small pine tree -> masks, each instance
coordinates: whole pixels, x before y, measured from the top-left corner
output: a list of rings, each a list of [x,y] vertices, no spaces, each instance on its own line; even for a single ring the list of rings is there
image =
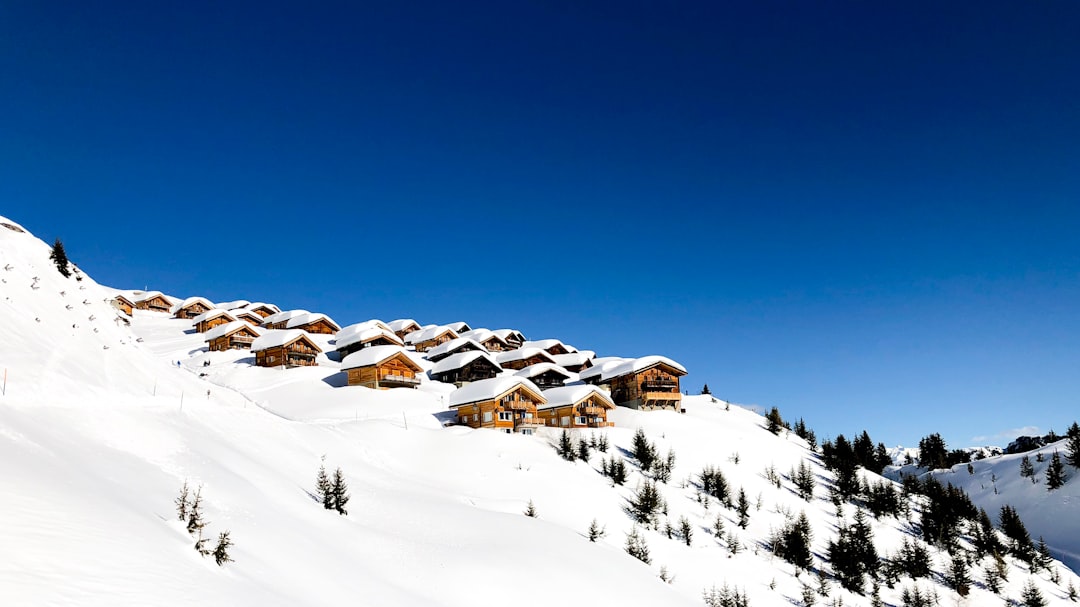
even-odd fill
[[[1073,602],[1078,602],[1078,592],[1073,582],[1070,579],[1069,585],[1067,589],[1067,597]]]
[[[1065,461],[1074,468],[1080,468],[1080,425],[1074,422],[1067,430],[1066,455]]]
[[[332,482],[331,489],[331,493],[333,497],[333,508],[341,515],[347,515],[348,513],[345,507],[349,500],[348,488],[342,470],[339,466],[335,471]]]
[[[532,500],[530,499],[527,504],[527,508],[524,512],[525,515],[532,518],[538,518],[538,514],[536,509]]]
[[[646,564],[651,564],[651,558],[647,544],[644,538],[638,532],[638,528],[635,526],[627,537],[624,548],[627,553]]]
[[[692,546],[693,529],[691,524],[685,516],[681,516],[679,521],[678,534],[687,546]]]
[[[718,538],[723,538],[724,530],[724,523],[722,515],[717,514],[713,524],[714,537]]]
[[[66,278],[70,277],[71,273],[69,267],[70,263],[66,254],[63,243],[61,242],[60,238],[56,238],[50,253],[49,257],[55,264],[59,273]]]
[[[1046,470],[1046,481],[1048,490],[1052,491],[1057,489],[1064,485],[1065,481],[1065,467],[1056,449]]]
[[[750,505],[744,489],[740,487],[737,503],[737,510],[739,517],[738,526],[743,529],[747,528],[749,520],[749,511]]]
[[[195,491],[190,505],[188,509],[187,531],[191,534],[199,533],[201,541],[201,530],[205,527],[207,523],[203,518],[202,510],[201,485]]]
[[[195,543],[194,548],[201,556],[208,556],[212,551],[207,546],[208,540],[203,537],[201,528],[199,529],[198,536]]]
[[[1020,476],[1023,478],[1030,478],[1032,483],[1036,482],[1034,478],[1034,468],[1028,456],[1024,455],[1020,462]]]
[[[970,592],[971,580],[967,563],[965,556],[959,553],[953,555],[951,561],[949,570],[946,576],[946,581],[950,588],[956,592],[961,597],[966,597]]]
[[[1053,561],[1053,557],[1048,546],[1045,542],[1044,538],[1040,536],[1034,557],[1031,564],[1031,571],[1034,573],[1041,569],[1049,570]]]
[[[332,491],[332,484],[326,472],[324,465],[320,465],[317,475],[316,484],[316,496],[325,509],[334,509],[334,497]]]
[[[589,541],[594,542],[602,538],[606,535],[606,527],[600,527],[595,517],[591,522],[587,532]]]
[[[658,513],[664,505],[662,496],[654,481],[645,480],[628,500],[627,513],[639,524],[648,525],[654,522]]]
[[[701,391],[702,396],[703,395],[711,395],[711,392],[709,388],[707,382],[703,387]]]
[[[766,416],[767,430],[775,435],[778,435],[784,427],[783,420],[777,407],[772,407]]]
[[[217,544],[212,552],[217,565],[222,566],[228,562],[234,561],[228,553],[229,548],[233,546],[229,531],[224,531],[219,534]]]
[[[655,448],[648,440],[643,430],[639,427],[635,433],[632,440],[632,450],[634,458],[638,461],[640,468],[643,472],[651,470],[657,458]]]
[[[580,438],[577,445],[577,450],[576,457],[581,460],[585,462],[589,462],[590,452],[590,448],[588,443],[584,439]]]
[[[603,453],[607,453],[609,446],[608,440],[606,434],[601,434],[597,441],[597,449]]]
[[[1034,555],[1034,551],[1029,533],[1015,509],[1006,504],[1001,507],[999,521],[1001,530],[1011,541],[1010,551],[1019,558],[1030,563]]]
[[[560,457],[568,461],[573,461],[575,458],[575,451],[573,442],[567,429],[563,429],[560,435],[559,442],[557,446],[557,451]]]
[[[671,584],[674,580],[674,576],[670,574],[668,570],[666,565],[662,565],[660,569],[658,577],[662,581],[666,583]]]
[[[1025,584],[1022,591],[1020,604],[1023,607],[1046,607],[1048,604],[1046,600],[1035,584],[1029,579]]]
[[[186,521],[188,517],[188,507],[189,489],[187,481],[185,480],[179,495],[174,502],[177,508],[178,520],[182,521]]]
[[[800,497],[809,503],[813,498],[813,494],[815,483],[813,472],[804,460],[800,462],[798,469],[792,472],[792,478],[796,486],[797,491]]]
[[[652,467],[652,472],[655,479],[665,484],[670,481],[675,461],[675,453],[670,448],[665,459],[656,458]]]

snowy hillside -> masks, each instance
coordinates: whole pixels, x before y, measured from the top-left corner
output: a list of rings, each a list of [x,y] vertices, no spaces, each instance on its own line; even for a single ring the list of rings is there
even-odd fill
[[[601,431],[612,447],[584,462],[562,460],[553,447],[560,435],[545,429],[530,437],[447,425],[446,401],[453,387],[425,380],[419,389],[377,390],[347,385],[336,361],[320,354],[319,366],[284,370],[253,367],[247,351],[209,352],[190,323],[159,312],[136,311],[128,324],[109,302],[115,292],[90,278],[63,278],[49,260],[49,246],[27,233],[0,227],[0,327],[0,363],[8,377],[0,403],[0,556],[0,603],[18,605],[320,605],[345,602],[376,605],[701,605],[704,590],[728,586],[746,593],[752,606],[803,604],[804,588],[827,585],[830,598],[817,596],[818,604],[871,605],[871,597],[845,591],[833,579],[826,551],[840,524],[851,522],[856,508],[848,503],[839,519],[826,487],[833,477],[799,437],[767,432],[762,416],[705,396],[684,398],[687,413],[614,410],[615,427]],[[645,478],[630,454],[639,427],[662,455],[676,454],[670,481],[658,484],[668,507],[655,529],[634,525],[625,507]],[[234,542],[233,562],[221,567],[197,553],[172,504],[184,483],[202,487],[209,539],[228,529]],[[802,573],[770,551],[770,536],[804,512],[812,529],[813,568],[824,574]],[[1010,574],[1000,594],[1018,599],[1025,584],[1034,584],[1052,604],[1066,604],[1069,584],[1080,588],[1080,577],[1056,564],[1058,583],[1008,556]],[[328,469],[342,468],[352,494],[347,517],[323,509],[310,495],[323,456]],[[881,598],[897,606],[904,590],[918,587],[953,605],[954,595],[942,581],[949,557],[930,547],[932,576],[881,587]],[[745,530],[735,509],[701,497],[698,476],[708,465],[722,471],[734,494],[743,489],[750,503]],[[878,554],[890,556],[917,531],[905,517],[870,520]],[[803,463],[809,465],[817,482],[809,502],[800,498],[787,474]],[[623,486],[600,474],[602,458],[625,458],[630,475]],[[626,537],[636,528],[650,548],[651,565],[626,554]],[[979,562],[968,605],[1001,604],[1001,597],[980,584]],[[685,517],[693,536],[669,538],[663,523],[677,525]],[[607,535],[592,544],[585,533],[594,518]],[[725,529],[719,539],[712,534],[718,516]],[[531,501],[539,516],[523,515]]]

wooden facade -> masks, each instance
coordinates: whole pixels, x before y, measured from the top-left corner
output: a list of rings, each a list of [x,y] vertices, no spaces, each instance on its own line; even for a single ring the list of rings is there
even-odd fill
[[[567,376],[555,369],[550,369],[537,375],[529,376],[530,381],[536,384],[542,390],[546,390],[552,388],[564,386]]]
[[[224,351],[232,349],[250,349],[253,341],[259,336],[255,329],[249,326],[238,326],[236,329],[209,341],[209,350],[214,351]]]
[[[431,376],[434,381],[462,386],[467,383],[493,378],[502,372],[501,368],[492,362],[485,356],[480,356],[458,368],[439,373],[432,372]]]
[[[261,318],[265,318],[280,311],[266,304],[256,304],[250,307],[246,307],[245,310],[252,312],[260,316]]]
[[[657,363],[645,369],[611,378],[609,383],[612,398],[616,405],[645,410],[664,409],[680,410],[682,397],[678,378],[686,373],[662,363]]]
[[[295,325],[288,328],[305,330],[307,333],[332,335],[336,333],[340,328],[325,317],[321,317],[313,322]]]
[[[543,396],[533,393],[523,385],[519,384],[513,389],[493,399],[459,405],[457,407],[458,423],[475,428],[490,428],[509,433],[520,432],[524,434],[532,434],[535,428],[544,424],[537,415],[537,404],[543,402]]]
[[[135,308],[135,304],[123,295],[118,295],[111,300],[111,305],[129,316],[133,316],[133,309]]]
[[[376,346],[401,346],[401,343],[390,338],[389,335],[377,332],[373,332],[372,336],[336,349],[336,351],[339,355],[339,360],[343,360],[348,355],[363,349]]]
[[[514,349],[508,343],[498,336],[493,334],[479,343],[490,352],[497,352],[506,351]]]
[[[419,375],[422,371],[421,367],[414,362],[403,352],[399,352],[384,360],[375,364],[347,369],[348,386],[363,386],[374,389],[405,388],[416,388],[420,383]]]
[[[551,363],[552,359],[544,354],[542,350],[538,350],[537,353],[528,356],[524,358],[520,358],[503,361],[500,361],[500,365],[505,369],[518,370],[522,369],[526,367],[542,363]]]
[[[135,303],[135,308],[141,310],[146,310],[158,312],[165,312],[167,313],[171,310],[172,306],[171,302],[161,294],[158,294],[146,299],[140,300]]]
[[[234,317],[226,312],[224,312],[198,321],[195,325],[195,332],[204,333],[215,327],[227,324],[236,320]]]
[[[445,330],[430,338],[414,343],[414,347],[417,352],[423,352],[442,344],[457,338],[457,336],[451,329],[447,328]]]
[[[607,418],[608,411],[614,408],[614,404],[597,395],[593,394],[577,402],[555,406],[542,407],[538,409],[538,415],[546,427],[571,429],[582,428],[597,428],[614,427],[614,422],[609,422]]]
[[[174,318],[187,319],[192,319],[205,313],[212,309],[212,307],[201,301],[194,301],[181,306],[174,314]]]
[[[394,332],[399,338],[404,339],[410,333],[421,330],[422,328],[419,324],[414,321],[410,321],[407,323],[401,324]]]
[[[242,320],[254,326],[260,326],[264,317],[253,311],[242,309],[237,309],[229,312],[238,320]]]
[[[322,351],[311,339],[301,335],[289,342],[280,346],[276,346],[256,351],[256,365],[266,367],[284,366],[288,367],[305,366],[317,366],[316,357]]]

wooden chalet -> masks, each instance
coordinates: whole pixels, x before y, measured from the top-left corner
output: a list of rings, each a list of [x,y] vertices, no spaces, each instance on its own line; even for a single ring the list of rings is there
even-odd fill
[[[459,337],[430,349],[425,353],[425,357],[432,362],[437,362],[446,358],[452,355],[470,351],[488,352],[483,346],[471,338],[465,337]]]
[[[561,367],[553,363],[539,363],[524,368],[513,374],[516,376],[527,378],[543,390],[564,386],[566,381],[573,379],[573,375],[569,372]]]
[[[546,399],[538,388],[527,379],[511,376],[503,376],[474,382],[457,389],[450,396],[449,407],[457,412],[459,423],[474,428],[491,428],[508,433],[532,434],[535,428],[540,427],[543,423],[537,415],[537,407],[546,403]]]
[[[589,351],[579,351],[574,353],[553,355],[552,357],[556,363],[570,372],[579,373],[593,366],[593,359],[596,353]]]
[[[462,321],[450,323],[444,325],[449,327],[459,334],[459,335],[465,332],[471,331],[472,329],[467,323]]]
[[[294,318],[305,316],[311,314],[306,310],[302,310],[298,309],[279,312],[264,317],[262,326],[267,329],[286,329],[289,322]]]
[[[220,309],[213,309],[197,316],[192,319],[196,332],[204,333],[215,327],[233,322],[237,320],[230,312]]]
[[[379,346],[393,346],[400,347],[405,344],[393,333],[385,329],[375,326],[358,330],[342,331],[338,333],[335,343],[335,349],[339,356],[339,360],[343,360],[349,355],[362,349]]]
[[[254,326],[260,326],[263,321],[263,317],[252,311],[241,308],[239,309],[235,309],[228,311],[238,320],[244,321]]]
[[[172,308],[174,318],[185,319],[193,319],[215,308],[210,301],[200,297],[191,297]]]
[[[503,368],[517,370],[530,366],[542,363],[554,363],[552,357],[543,350],[539,348],[523,348],[502,352],[496,354],[496,359]]]
[[[223,325],[219,325],[206,332],[204,339],[207,343],[210,351],[225,351],[233,349],[251,349],[253,341],[263,335],[260,330],[241,320],[236,320]]]
[[[135,303],[130,300],[129,298],[122,294],[117,294],[110,302],[112,306],[129,316],[132,316],[135,308]]]
[[[405,343],[413,346],[417,352],[424,352],[430,349],[452,340],[458,338],[458,334],[448,327],[435,325],[427,327],[409,334],[405,338]]]
[[[645,410],[668,409],[680,411],[682,397],[678,379],[685,374],[687,370],[673,360],[659,356],[648,356],[642,358],[634,359],[615,366],[606,373],[606,382],[610,387],[612,400],[619,406]]]
[[[466,332],[462,335],[477,342],[490,352],[498,352],[507,351],[513,349],[505,340],[505,339],[494,332],[490,330],[481,328]]]
[[[143,294],[135,300],[135,309],[144,310],[169,313],[173,306],[172,302],[160,292],[148,292]]]
[[[512,329],[500,329],[492,331],[492,332],[503,340],[507,344],[509,349],[516,349],[521,347],[526,340],[524,335],[520,332]]]
[[[399,338],[403,339],[410,333],[421,330],[422,328],[414,319],[398,319],[387,323],[389,329],[395,333]]]
[[[282,311],[275,305],[259,302],[255,302],[247,304],[243,309],[259,315],[260,317],[265,318],[274,314],[280,313]]]
[[[281,330],[267,332],[253,341],[251,347],[255,354],[257,366],[270,367],[276,367],[317,366],[316,357],[322,351],[319,347],[306,332],[299,330]]]
[[[607,421],[608,411],[613,410],[616,406],[608,394],[593,385],[576,385],[549,389],[543,393],[548,402],[537,407],[538,415],[545,425],[551,427],[572,429],[577,428],[596,428],[613,427],[615,423]]]
[[[429,376],[435,381],[455,385],[459,387],[469,383],[494,378],[504,371],[489,353],[479,350],[474,350],[453,354],[438,361],[429,372]]]
[[[405,388],[416,388],[421,382],[419,375],[424,371],[420,365],[409,356],[402,346],[394,345],[381,345],[363,349],[347,356],[342,362],[341,368],[347,373],[348,386],[363,386],[374,389]]]
[[[310,333],[332,335],[340,330],[340,326],[335,323],[331,318],[324,314],[318,313],[308,313],[308,314],[293,317],[286,322],[285,328],[290,329],[300,329]]]
[[[522,348],[533,347],[537,347],[542,349],[552,355],[563,355],[577,352],[577,350],[564,344],[559,339],[544,339],[546,340],[526,341],[521,344]]]

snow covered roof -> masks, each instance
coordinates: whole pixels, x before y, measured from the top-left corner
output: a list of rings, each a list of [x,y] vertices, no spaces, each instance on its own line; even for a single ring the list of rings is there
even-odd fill
[[[519,331],[511,329],[499,329],[492,331],[502,339],[505,340],[512,338],[519,342],[525,342],[525,336]]]
[[[445,326],[452,328],[455,332],[459,334],[465,331],[468,331],[472,329],[467,323],[462,321],[447,323]]]
[[[223,302],[215,303],[214,307],[224,309],[229,311],[247,306],[251,303],[250,301],[241,299],[242,300],[238,300]]]
[[[607,408],[613,409],[615,404],[606,392],[593,385],[576,385],[551,388],[543,392],[548,403],[541,405],[536,405],[538,409],[545,409],[563,406],[572,406],[591,396],[596,397],[597,401]]]
[[[541,404],[547,402],[541,390],[530,380],[512,375],[504,375],[498,377],[476,381],[456,390],[449,395],[449,407],[453,408],[472,403],[483,401],[494,400],[519,387],[531,392],[537,404]]]
[[[544,362],[529,366],[515,372],[514,375],[531,379],[547,372],[554,372],[564,376],[564,378],[569,379],[573,376],[571,373],[557,364]]]
[[[236,319],[248,319],[258,324],[262,324],[263,318],[252,310],[242,309],[234,309],[229,311]]]
[[[133,297],[127,294],[121,292],[117,292],[113,298],[115,300],[122,300],[129,305],[134,305],[135,303]]]
[[[491,340],[492,339],[496,339],[504,345],[507,346],[509,345],[504,338],[489,329],[483,328],[480,328],[462,333],[461,336],[469,337],[477,342],[482,344]]]
[[[224,309],[216,308],[217,309],[212,309],[197,316],[192,319],[192,324],[194,325],[221,316],[227,316],[231,322],[237,320],[230,312]]]
[[[542,339],[544,340],[529,341],[525,341],[522,343],[522,347],[537,347],[546,350],[557,345],[563,346],[566,349],[571,352],[576,352],[576,349],[571,346],[569,346],[557,339]]]
[[[298,309],[296,310],[291,310],[274,313],[264,318],[264,324],[271,324],[288,321],[298,316],[310,314],[307,310]]]
[[[261,308],[265,308],[274,311],[271,313],[276,313],[282,311],[276,305],[262,302],[252,302],[243,307],[247,310],[255,310]]]
[[[475,349],[483,352],[487,352],[486,348],[474,339],[462,336],[453,339],[428,350],[425,354],[430,359],[455,350],[471,343]]]
[[[669,358],[656,355],[651,355],[643,357],[628,359],[619,359],[615,357],[605,357],[605,359],[594,359],[594,366],[579,373],[580,379],[585,380],[598,376],[602,382],[625,375],[642,371],[656,365],[664,365],[670,368],[678,375],[685,375],[687,372],[683,366]]]
[[[458,334],[449,327],[438,325],[430,325],[420,330],[412,332],[405,336],[405,344],[414,344],[419,343],[437,338],[448,332],[450,333],[452,338],[458,338]]]
[[[348,355],[342,360],[341,369],[346,370],[360,367],[373,366],[384,362],[398,355],[403,355],[410,365],[417,371],[422,371],[421,366],[409,356],[408,352],[402,346],[396,346],[382,345],[363,349]]]
[[[256,336],[262,336],[262,331],[246,322],[238,320],[233,321],[222,325],[219,325],[211,329],[204,334],[204,341],[211,341],[218,338],[230,335],[241,329],[246,329],[255,333]]]
[[[371,319],[369,320],[352,324],[341,328],[337,333],[338,338],[346,337],[352,333],[366,330],[372,328],[380,328],[392,332],[394,331],[385,323],[377,319]]]
[[[313,324],[323,320],[330,324],[335,331],[340,329],[339,325],[333,321],[330,317],[322,313],[307,313],[290,317],[285,328],[294,328]]]
[[[619,357],[602,357],[593,359],[593,366],[579,373],[579,378],[586,381],[593,378],[598,378],[602,381],[612,377],[605,372],[615,368],[631,359]]]
[[[551,355],[555,362],[557,364],[564,367],[583,365],[593,359],[594,353],[590,351],[580,351],[567,354]]]
[[[206,307],[211,309],[215,307],[214,304],[205,298],[196,296],[197,297],[190,297],[184,300],[180,303],[174,306],[170,312],[174,313],[196,304],[201,304]]]
[[[422,326],[413,319],[397,319],[387,323],[388,327],[393,331],[396,332],[407,330],[411,327],[419,328]]]
[[[537,356],[541,357],[546,362],[554,363],[554,361],[548,353],[542,349],[537,347],[531,347],[527,348],[523,347],[518,349],[496,353],[496,358],[501,364],[518,360],[522,360]]]
[[[135,303],[139,303],[147,301],[155,298],[160,297],[168,301],[172,301],[159,291],[148,291],[142,293],[138,295],[133,295]]]
[[[395,334],[387,329],[373,325],[363,329],[350,331],[342,338],[342,332],[338,332],[335,343],[335,349],[341,349],[354,344],[367,342],[383,336],[399,346],[404,345],[402,340]]]
[[[494,367],[499,368],[500,366],[488,352],[482,350],[480,351],[471,351],[454,354],[443,359],[434,364],[430,371],[433,375],[461,369],[479,358],[486,358]]]
[[[286,330],[268,330],[264,334],[253,341],[251,351],[259,351],[287,345],[301,339],[306,341],[319,352],[323,351],[309,336],[305,331],[297,329],[290,329]]]

